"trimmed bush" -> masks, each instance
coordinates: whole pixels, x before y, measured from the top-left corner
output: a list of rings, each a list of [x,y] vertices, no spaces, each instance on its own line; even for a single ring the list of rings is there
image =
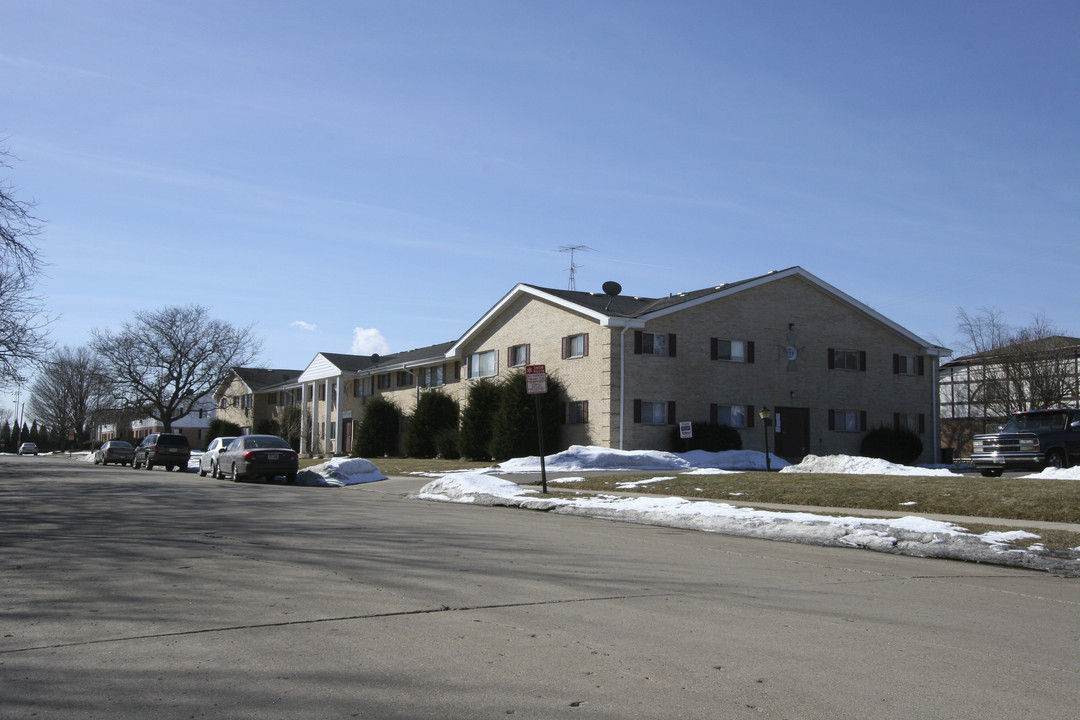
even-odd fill
[[[235,437],[240,435],[242,430],[238,424],[221,419],[215,418],[210,421],[205,437],[205,446],[207,446],[215,439],[219,437]]]
[[[555,376],[548,375],[548,392],[538,396],[528,394],[526,390],[526,380],[524,372],[515,372],[499,382],[499,401],[492,423],[492,433],[489,448],[492,457],[497,460],[540,455],[537,421],[536,398],[540,399],[545,454],[550,454],[565,448],[557,447],[565,397],[565,389]]]
[[[470,460],[481,461],[492,460],[490,446],[492,435],[492,423],[499,404],[499,388],[496,382],[489,379],[470,381],[465,409],[462,413],[458,446],[460,455]]]
[[[883,426],[870,431],[862,440],[861,447],[861,454],[867,457],[882,459],[896,464],[911,465],[919,458],[923,450],[923,443],[917,434],[907,428],[895,428]]]
[[[457,403],[443,391],[435,389],[422,393],[418,401],[408,424],[404,440],[405,454],[410,457],[431,458],[438,455],[437,440],[440,434],[447,430],[457,430],[459,414],[459,408]]]
[[[399,429],[401,424],[402,415],[400,410],[391,400],[381,397],[375,397],[367,403],[363,419],[357,426],[354,437],[353,454],[360,457],[383,457],[397,454]]]

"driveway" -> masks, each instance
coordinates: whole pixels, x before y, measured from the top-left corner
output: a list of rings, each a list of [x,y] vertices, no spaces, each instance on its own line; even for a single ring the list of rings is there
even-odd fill
[[[0,457],[0,716],[16,718],[559,718],[901,718],[1074,717],[1080,683],[1080,582],[1031,571],[781,543],[504,509],[423,502],[406,498],[425,481],[408,478],[340,489],[233,483],[184,474],[98,467],[59,459]]]

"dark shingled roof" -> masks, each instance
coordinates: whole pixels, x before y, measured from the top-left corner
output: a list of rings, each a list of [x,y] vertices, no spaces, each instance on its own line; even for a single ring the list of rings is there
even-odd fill
[[[613,317],[636,318],[719,292],[729,290],[761,279],[775,273],[769,273],[760,276],[693,291],[674,293],[666,297],[654,298],[622,295],[612,296],[602,293],[575,291],[554,289],[525,284],[526,286],[588,309]]]
[[[236,367],[232,369],[242,381],[254,392],[258,392],[264,389],[278,385],[296,382],[302,372],[301,370],[285,369],[244,368]]]

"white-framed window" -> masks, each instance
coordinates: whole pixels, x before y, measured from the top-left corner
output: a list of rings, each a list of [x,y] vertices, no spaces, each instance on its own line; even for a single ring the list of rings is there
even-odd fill
[[[496,354],[494,350],[481,352],[472,354],[469,359],[469,378],[493,377],[496,373]]]
[[[661,425],[668,424],[668,411],[669,403],[648,401],[636,401],[635,414],[635,419],[639,419],[642,424],[653,425]]]
[[[588,424],[588,401],[570,401],[567,407],[567,425],[573,425]]]
[[[425,368],[420,371],[421,377],[422,387],[428,388],[433,387],[442,387],[444,384],[444,367],[441,365],[438,366]]]
[[[838,432],[845,432],[854,433],[866,431],[866,414],[864,411],[852,410],[829,410],[829,429]]]
[[[723,361],[739,363],[744,363],[748,362],[748,345],[747,341],[716,338],[713,341],[713,359]]]
[[[529,344],[522,344],[509,347],[507,355],[508,367],[519,367],[529,364],[530,356],[530,348]]]
[[[642,346],[641,350],[642,354],[664,356],[668,355],[668,338],[667,334],[642,332]]]
[[[921,359],[919,356],[905,355],[896,354],[894,357],[894,373],[899,375],[916,376],[923,375]]]
[[[716,422],[721,425],[725,425],[736,428],[743,428],[748,427],[748,410],[747,406],[741,405],[717,405]]]
[[[837,349],[829,348],[829,369],[833,369],[851,371],[866,371],[866,355],[865,351],[854,350],[850,349]]]
[[[563,359],[584,357],[588,355],[588,333],[565,336],[562,340],[562,355]]]
[[[925,415],[918,413],[896,413],[894,416],[894,425],[896,429],[905,429],[917,434],[923,434],[925,431]]]

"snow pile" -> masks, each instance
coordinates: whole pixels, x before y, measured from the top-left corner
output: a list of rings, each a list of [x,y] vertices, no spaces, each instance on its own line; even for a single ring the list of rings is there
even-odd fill
[[[1022,476],[1023,478],[1032,479],[1050,479],[1073,480],[1080,480],[1080,466],[1060,469],[1056,468],[1047,468],[1038,473]]]
[[[790,465],[781,469],[780,472],[789,473],[821,473],[875,475],[906,475],[929,476],[957,475],[950,470],[942,468],[932,469],[899,465],[881,459],[843,455],[822,456],[808,455],[798,465]]]
[[[766,470],[765,454],[759,451],[745,450],[716,452],[696,451],[677,453],[658,451],[627,451],[591,446],[576,445],[563,452],[545,456],[544,460],[545,470],[553,472],[571,472],[591,470],[687,471],[703,468],[711,468],[733,470]],[[498,465],[494,472],[503,473],[532,473],[541,471],[539,455],[509,460]],[[770,453],[770,464],[775,470],[790,464]]]
[[[337,487],[385,480],[386,476],[370,461],[360,458],[334,458],[326,462],[299,471],[296,482],[301,485],[331,487]]]
[[[812,513],[759,510],[712,501],[693,501],[675,497],[645,497],[561,495],[542,495],[536,490],[480,472],[449,474],[427,484],[414,496],[423,500],[521,508],[549,512],[809,544],[859,548],[913,556],[964,560],[1038,569],[1080,578],[1080,547],[1070,553],[1052,552],[1037,544],[1022,549],[1010,543],[1039,537],[1024,531],[990,532],[976,535],[955,524],[914,516],[891,519],[829,516]]]

